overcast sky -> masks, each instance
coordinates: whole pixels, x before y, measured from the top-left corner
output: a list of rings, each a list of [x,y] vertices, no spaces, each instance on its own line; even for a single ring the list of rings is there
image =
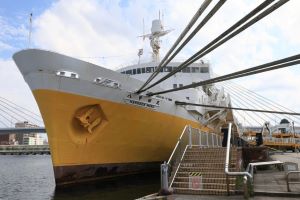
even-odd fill
[[[144,54],[141,60],[149,60],[150,56],[149,41],[136,37],[143,34],[143,18],[145,23],[145,33],[149,33],[152,20],[158,18],[159,11],[161,12],[165,29],[175,29],[170,34],[162,38],[161,56],[167,51],[182,31],[202,2],[198,0],[181,1],[167,0],[119,0],[62,0],[58,1],[44,0],[1,0],[0,7],[0,95],[36,112],[39,112],[32,94],[12,60],[12,55],[19,50],[30,47],[47,49],[89,61],[111,69],[116,69],[137,62],[137,53],[139,48],[144,48]],[[300,36],[300,1],[292,0],[271,14],[204,58],[210,62],[214,72],[219,75],[225,74],[300,53],[299,52]],[[299,65],[288,68],[236,80],[234,81],[295,111],[300,111],[299,90],[300,92]],[[228,0],[220,10],[177,57],[179,59],[187,58],[221,33],[227,28],[250,11],[262,1],[256,0]],[[31,43],[28,42],[29,26],[29,15],[32,11],[33,21]]]

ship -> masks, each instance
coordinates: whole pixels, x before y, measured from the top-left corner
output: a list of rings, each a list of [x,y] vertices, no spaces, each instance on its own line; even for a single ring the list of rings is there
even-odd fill
[[[84,182],[133,174],[159,171],[161,163],[168,159],[177,141],[185,126],[189,125],[209,133],[221,134],[221,129],[229,119],[231,122],[234,118],[231,110],[187,105],[176,105],[175,101],[230,107],[230,97],[222,88],[218,88],[213,84],[160,95],[148,95],[149,93],[174,88],[178,88],[191,83],[209,79],[213,76],[212,68],[209,62],[201,60],[194,63],[165,81],[140,94],[136,92],[156,69],[159,63],[160,37],[165,36],[171,30],[165,30],[160,19],[154,19],[152,23],[151,33],[141,36],[149,39],[152,50],[152,58],[150,62],[138,63],[122,68],[116,71],[75,58],[51,51],[38,49],[25,49],[14,54],[13,59],[31,90],[39,108],[46,128],[51,154],[55,179],[57,186]],[[178,67],[182,62],[172,61],[164,67],[154,81],[165,75]]]

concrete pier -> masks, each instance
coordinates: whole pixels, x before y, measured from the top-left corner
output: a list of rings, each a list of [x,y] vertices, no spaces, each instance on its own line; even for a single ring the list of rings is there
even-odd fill
[[[50,152],[49,145],[0,145],[0,155],[34,155],[39,154],[37,155],[48,154],[49,156]]]

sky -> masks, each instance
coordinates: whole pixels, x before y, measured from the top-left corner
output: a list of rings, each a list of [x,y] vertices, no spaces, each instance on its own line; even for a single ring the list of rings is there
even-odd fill
[[[203,1],[195,0],[184,1],[164,0],[59,0],[0,0],[0,95],[10,100],[37,113],[38,108],[29,88],[22,77],[12,59],[12,55],[19,50],[29,48],[39,48],[54,51],[91,62],[115,70],[138,61],[137,51],[141,48],[145,49],[141,60],[150,60],[149,40],[143,41],[139,36],[150,31],[152,19],[157,19],[160,11],[165,29],[175,29],[162,39],[161,57],[163,56],[172,45],[192,17]],[[297,54],[299,52],[300,38],[299,13],[300,1],[291,0],[276,11],[208,55],[203,59],[211,63],[214,73],[221,75]],[[235,80],[235,82],[295,111],[300,112],[300,81],[299,77],[300,73],[299,65],[287,68]],[[228,0],[220,10],[183,50],[176,58],[181,60],[189,57],[262,2],[261,0]],[[33,13],[31,37],[29,42],[29,13]]]

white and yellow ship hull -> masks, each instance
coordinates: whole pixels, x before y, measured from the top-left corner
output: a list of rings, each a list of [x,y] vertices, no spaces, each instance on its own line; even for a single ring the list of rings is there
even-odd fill
[[[32,90],[42,115],[48,136],[55,176],[56,185],[86,181],[128,174],[159,170],[159,163],[168,159],[185,125],[190,124],[196,127],[204,129],[198,121],[186,109],[175,105],[174,100],[182,100],[178,97],[173,95],[161,96],[157,99],[131,93],[140,86],[142,82],[125,75],[79,60],[59,54],[42,50],[30,49],[18,52],[13,57],[24,78]],[[109,87],[105,85],[98,85],[93,81],[98,77],[119,81],[121,87]],[[56,75],[61,70],[76,72],[78,76],[70,78]]]

